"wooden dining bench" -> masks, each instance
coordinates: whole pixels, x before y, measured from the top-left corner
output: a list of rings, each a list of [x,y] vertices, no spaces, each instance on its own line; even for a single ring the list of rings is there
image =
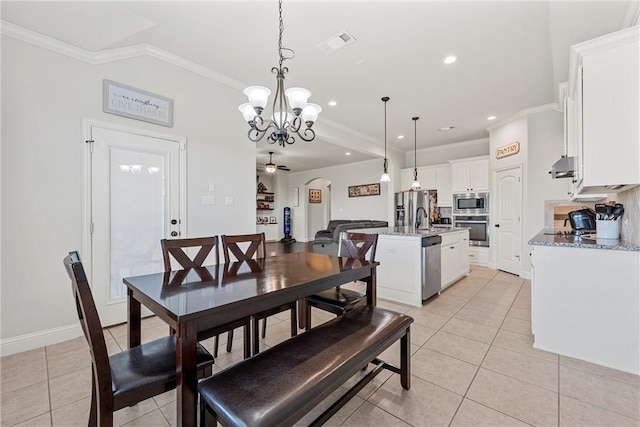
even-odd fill
[[[353,376],[371,363],[376,365],[310,425],[322,425],[352,397],[385,368],[399,374],[402,387],[408,390],[410,386],[410,325],[413,321],[412,317],[377,307],[364,305],[353,309],[341,316],[281,343],[214,375],[198,384],[201,400],[201,426],[216,426],[216,421],[225,426],[285,426],[292,425]],[[380,354],[400,339],[400,368],[377,359]]]

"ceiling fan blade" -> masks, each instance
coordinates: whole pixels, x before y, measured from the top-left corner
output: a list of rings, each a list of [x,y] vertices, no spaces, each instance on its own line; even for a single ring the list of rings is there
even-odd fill
[[[286,166],[282,165],[277,166],[277,170],[290,171],[291,169]]]

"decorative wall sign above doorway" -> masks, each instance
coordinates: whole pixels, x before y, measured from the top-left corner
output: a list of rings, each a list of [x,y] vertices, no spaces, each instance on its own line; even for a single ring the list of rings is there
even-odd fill
[[[173,127],[173,100],[153,93],[138,89],[105,79],[103,86],[103,111],[108,113],[157,124],[169,127]]]

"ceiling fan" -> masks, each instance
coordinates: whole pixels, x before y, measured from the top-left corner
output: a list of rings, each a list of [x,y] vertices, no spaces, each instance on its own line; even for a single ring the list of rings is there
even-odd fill
[[[261,166],[263,166],[265,170],[265,171],[269,173],[273,173],[277,170],[288,171],[292,170],[286,166],[282,165],[275,165],[272,160],[272,158],[273,152],[269,152],[269,162]]]

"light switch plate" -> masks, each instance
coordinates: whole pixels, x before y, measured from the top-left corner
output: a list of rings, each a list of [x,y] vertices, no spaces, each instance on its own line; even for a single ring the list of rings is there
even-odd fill
[[[213,182],[209,182],[208,184],[208,188],[209,192],[214,192],[215,190],[215,183]]]
[[[233,196],[225,196],[225,206],[233,206],[234,202],[234,200]]]
[[[202,205],[205,206],[214,206],[215,202],[215,200],[213,196],[202,196]]]

